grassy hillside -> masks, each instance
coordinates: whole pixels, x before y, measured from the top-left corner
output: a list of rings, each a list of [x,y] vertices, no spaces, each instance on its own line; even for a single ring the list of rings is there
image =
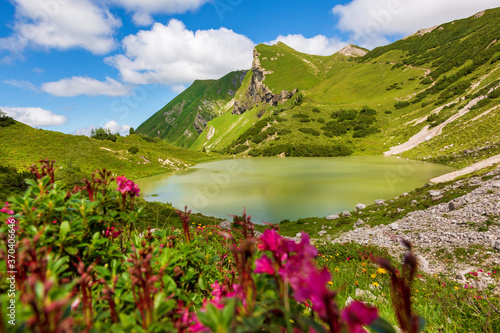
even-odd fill
[[[106,168],[118,174],[123,174],[132,178],[138,178],[156,174],[175,171],[205,160],[213,158],[206,154],[176,147],[161,140],[147,139],[135,134],[118,138],[117,142],[106,140],[101,141],[84,136],[76,136],[50,131],[36,129],[16,121],[16,124],[6,127],[0,127],[0,156],[2,156],[2,164],[12,166],[19,170],[26,170],[31,165],[39,160],[44,158],[57,160],[58,174],[69,181],[76,181],[99,168]],[[138,148],[138,152],[134,155],[127,150],[134,146]]]
[[[231,72],[219,80],[197,80],[188,88],[137,128],[136,132],[140,134],[145,134],[151,137],[156,137],[161,138],[168,142],[180,147],[188,148],[196,140],[208,121],[229,111],[230,107],[225,105],[231,100],[238,89],[246,73],[245,71]]]
[[[351,46],[331,56],[317,56],[301,53],[283,44],[256,46],[252,71],[248,72],[227,108],[231,110],[233,101],[248,105],[253,96],[265,93],[279,94],[283,91],[299,90],[292,98],[277,103],[255,102],[242,114],[225,113],[210,120],[201,134],[190,142],[191,149],[215,151],[237,155],[266,156],[283,154],[289,156],[298,153],[294,147],[305,144],[313,149],[298,149],[307,156],[314,155],[314,150],[329,147],[342,147],[342,153],[350,152],[357,154],[380,154],[408,141],[417,134],[425,138],[397,152],[408,157],[435,161],[457,166],[463,166],[482,158],[500,153],[500,144],[496,128],[500,115],[500,9],[491,9],[468,18],[451,22],[429,29],[423,30],[394,43],[369,51]],[[190,88],[190,93],[197,95],[196,90]],[[258,80],[264,88],[254,85]],[[182,138],[181,132],[175,138]]]

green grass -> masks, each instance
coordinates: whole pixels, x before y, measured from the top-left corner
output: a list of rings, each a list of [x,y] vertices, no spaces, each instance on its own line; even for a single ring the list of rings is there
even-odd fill
[[[380,154],[392,147],[406,141],[427,125],[434,127],[445,121],[465,106],[472,96],[486,95],[489,89],[499,82],[500,72],[496,70],[500,56],[499,43],[490,44],[489,38],[497,33],[500,28],[497,23],[500,9],[489,10],[480,19],[470,18],[442,25],[443,29],[437,29],[421,37],[414,36],[374,50],[362,58],[347,57],[341,54],[324,57],[301,53],[281,43],[272,46],[260,44],[256,48],[261,66],[267,72],[263,83],[275,93],[296,88],[303,97],[301,103],[295,103],[296,97],[275,107],[265,104],[256,105],[242,115],[225,114],[210,121],[207,128],[212,128],[214,136],[207,140],[207,129],[191,144],[191,149],[202,150],[205,145],[208,149],[239,155],[261,155],[264,151],[277,153],[276,147],[286,145],[334,146],[340,144],[348,146],[355,155],[370,154]],[[480,118],[474,118],[491,108],[499,105],[495,93],[487,104],[483,101],[466,115],[446,126],[442,134],[403,154],[409,158],[424,159],[460,167],[498,153],[498,136],[496,128],[493,124],[498,123],[498,109]],[[324,129],[331,120],[331,113],[343,109],[360,110],[364,105],[378,111],[372,127],[347,131],[338,135]],[[276,134],[255,133],[253,137],[247,137],[243,134],[265,117],[269,117],[269,125],[276,129]],[[249,103],[249,90],[252,73],[248,72],[234,98],[241,103]],[[492,145],[476,155],[460,154],[465,150],[474,150]],[[437,107],[450,104],[438,113]],[[425,121],[417,123],[420,118]]]
[[[0,154],[2,158],[2,164],[12,166],[19,170],[25,170],[41,159],[56,160],[61,177],[71,182],[80,181],[89,174],[100,168],[105,168],[117,174],[122,174],[134,179],[162,173],[172,172],[200,162],[216,158],[206,154],[179,148],[160,140],[145,140],[139,135],[130,135],[126,137],[119,137],[116,143],[106,140],[101,141],[84,136],[77,136],[65,134],[58,132],[35,129],[21,123],[0,128]],[[134,146],[138,148],[138,153],[132,154],[127,150]],[[160,158],[163,161],[169,160],[172,164],[160,162]]]
[[[203,121],[207,122],[216,117],[221,115],[230,110],[225,108],[228,101],[230,101],[240,86],[246,71],[237,71],[228,74],[218,80],[197,80],[188,88],[176,97],[160,110],[153,115],[136,129],[137,133],[161,138],[180,147],[188,148],[195,142],[199,135],[199,131],[203,130]]]
[[[500,328],[500,317],[494,313],[485,298],[494,304],[499,304],[499,299],[487,291],[483,292],[474,289],[466,289],[461,285],[441,275],[429,275],[420,273],[415,280],[412,289],[412,300],[415,312],[425,319],[426,325],[424,332],[498,332]],[[391,292],[389,276],[370,261],[367,255],[371,252],[376,256],[388,257],[382,251],[375,248],[350,243],[343,245],[338,244],[318,247],[320,254],[317,260],[319,265],[327,267],[332,274],[332,289],[338,291],[337,300],[342,307],[349,297],[374,304],[378,307],[380,316],[388,320],[391,324],[396,325],[397,321],[391,305],[390,296]],[[500,282],[500,274],[490,271],[497,282]],[[364,296],[356,296],[356,289],[362,290]],[[395,268],[400,258],[392,258]],[[467,283],[474,286],[474,282],[471,277]],[[365,258],[361,257],[358,253],[365,253]]]

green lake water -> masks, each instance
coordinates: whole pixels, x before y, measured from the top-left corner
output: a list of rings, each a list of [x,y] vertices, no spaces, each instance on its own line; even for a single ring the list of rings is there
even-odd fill
[[[141,179],[137,181],[146,200],[172,203],[174,207],[183,209],[186,204],[193,212],[223,218],[236,214],[241,215],[244,207],[255,223],[267,222],[276,223],[284,219],[294,220],[306,217],[323,217],[346,210],[351,211],[358,202],[369,206],[376,199],[389,199],[422,186],[432,178],[455,170],[441,165],[394,157],[374,156],[352,156],[333,158],[255,158],[226,160],[200,164],[172,175],[162,175]]]

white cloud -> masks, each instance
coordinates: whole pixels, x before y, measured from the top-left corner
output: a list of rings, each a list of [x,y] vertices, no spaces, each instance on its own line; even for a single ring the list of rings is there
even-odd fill
[[[275,44],[280,41],[300,52],[315,55],[322,55],[326,56],[331,55],[343,48],[347,43],[340,40],[336,38],[328,38],[323,35],[319,35],[309,38],[307,38],[300,34],[291,34],[284,36],[280,35],[273,41],[266,43],[271,45]]]
[[[121,44],[126,53],[105,58],[105,62],[115,67],[120,71],[123,81],[137,84],[160,83],[174,85],[189,83],[196,79],[216,79],[234,70],[241,69],[247,69],[251,67],[252,55],[254,44],[250,39],[225,28],[193,31],[187,30],[184,24],[178,20],[172,19],[166,26],[160,23],[155,23],[150,30],[140,31],[134,35],[130,35],[124,38]]]
[[[11,79],[12,80],[7,80],[1,81],[5,84],[7,84],[16,87],[37,92],[39,91],[38,87],[37,87],[32,83],[28,81],[23,80],[19,80]]]
[[[52,95],[62,97],[69,97],[81,95],[96,96],[100,95],[113,96],[117,96],[130,95],[133,86],[123,84],[115,80],[107,77],[105,82],[87,77],[72,77],[70,78],[65,78],[59,81],[43,83],[41,87],[43,91]]]
[[[119,125],[115,120],[111,120],[105,124],[103,128],[108,129],[112,132],[110,133],[120,133],[121,135],[125,135],[129,134],[130,125]]]
[[[457,19],[467,17],[488,8],[498,7],[498,0],[438,0],[354,0],[345,5],[336,5],[331,11],[340,17],[337,27],[351,33],[352,42],[362,46],[371,48],[389,43],[388,36],[402,37],[413,33],[422,28],[427,28]]]
[[[37,107],[0,107],[5,113],[16,120],[31,126],[44,126],[61,125],[67,122],[67,118],[61,115],[57,115],[50,111]]]
[[[171,87],[172,91],[174,91],[174,92],[179,94],[185,90],[186,88],[186,86],[182,84],[178,84],[180,85],[175,85]]]
[[[26,46],[31,45],[47,48],[67,49],[74,48],[83,48],[95,54],[104,54],[114,49],[117,44],[113,37],[115,29],[121,26],[121,21],[113,16],[107,9],[97,5],[89,0],[42,1],[38,0],[12,0],[16,10],[14,27],[15,35],[8,38],[9,46],[3,48],[12,51],[22,51]]]
[[[123,136],[125,136],[129,134],[129,129],[132,127],[129,125],[119,125],[115,120],[111,120],[103,125],[101,127],[105,129],[109,129],[112,133],[119,133]],[[72,133],[75,135],[82,135],[89,136],[91,135],[91,131],[96,129],[96,127],[95,126],[91,126],[87,128],[81,128],[77,129]]]
[[[123,7],[129,11],[134,13],[133,18],[134,23],[138,25],[149,25],[153,23],[152,14],[161,13],[168,14],[183,13],[190,10],[195,10],[211,0],[112,0],[112,2],[119,6]]]

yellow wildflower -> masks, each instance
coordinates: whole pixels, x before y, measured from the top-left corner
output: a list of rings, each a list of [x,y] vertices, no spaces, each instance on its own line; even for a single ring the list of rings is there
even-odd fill
[[[366,264],[364,261],[362,264],[363,268]]]
[[[379,287],[379,284],[377,282],[373,282],[372,285],[376,287]]]
[[[376,274],[371,274],[371,278],[376,278]]]
[[[333,285],[333,282],[332,281],[328,281],[329,286],[330,285]]]
[[[337,268],[335,268],[335,272],[339,272],[339,269]]]
[[[384,274],[388,273],[387,272],[385,269],[381,268],[380,267],[377,271],[377,273]]]
[[[455,290],[459,290],[460,288],[456,286],[454,288]]]
[[[362,272],[365,273],[368,271],[365,269],[363,269]]]
[[[355,281],[355,285],[358,286],[359,285],[358,281]]]

